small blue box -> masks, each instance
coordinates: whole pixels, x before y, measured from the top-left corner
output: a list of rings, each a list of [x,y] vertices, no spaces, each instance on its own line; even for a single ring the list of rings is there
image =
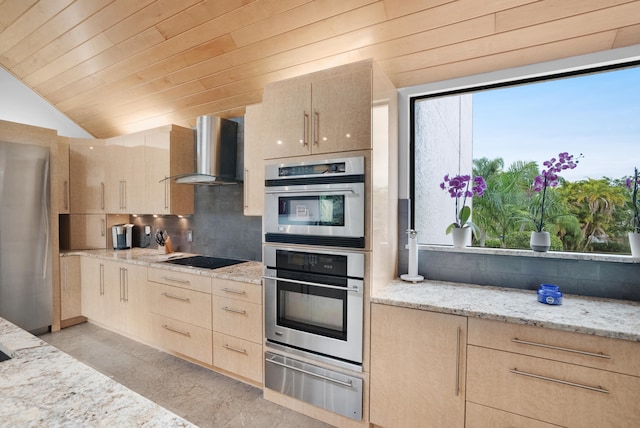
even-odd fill
[[[562,294],[559,289],[558,285],[546,284],[541,284],[537,292],[537,298],[538,302],[546,304],[555,305],[562,305]]]

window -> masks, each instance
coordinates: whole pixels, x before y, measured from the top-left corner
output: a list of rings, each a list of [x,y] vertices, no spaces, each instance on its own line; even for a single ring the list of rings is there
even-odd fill
[[[411,121],[410,170],[411,228],[418,230],[420,244],[451,244],[451,237],[445,234],[445,228],[455,219],[455,200],[439,187],[445,174],[483,175],[488,187],[485,196],[471,199],[473,221],[481,230],[473,245],[508,248],[528,248],[529,235],[538,221],[541,194],[533,190],[533,180],[543,166],[543,162],[565,151],[580,159],[577,168],[561,172],[559,186],[548,191],[545,202],[545,227],[553,236],[552,249],[564,251],[630,253],[625,233],[631,229],[630,194],[624,185],[624,178],[632,175],[635,167],[640,166],[640,68],[637,62],[621,64],[488,85],[480,84],[457,90],[443,90],[410,99]]]

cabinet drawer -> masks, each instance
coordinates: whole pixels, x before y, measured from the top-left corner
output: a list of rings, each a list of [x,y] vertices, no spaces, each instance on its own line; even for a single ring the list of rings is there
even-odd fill
[[[240,300],[258,304],[262,304],[262,286],[254,284],[223,279],[213,278],[212,281],[212,293],[218,296]]]
[[[214,332],[213,337],[214,349],[213,354],[214,366],[237,375],[254,381],[262,385],[263,355],[262,344],[255,343],[219,333]]]
[[[568,427],[601,427],[608,426],[633,427],[640,419],[640,408],[637,404],[637,391],[640,391],[640,378],[587,367],[474,346],[467,346],[467,401],[476,403],[535,419]]]
[[[637,376],[640,376],[640,343],[629,341],[550,329],[474,318],[469,318],[469,344],[576,364]]]
[[[499,427],[522,428],[558,428],[558,426],[530,418],[473,403],[467,401],[466,408],[466,417],[465,428],[494,428]]]
[[[151,311],[156,314],[184,322],[207,329],[211,329],[212,315],[212,310],[211,295],[204,293],[166,285],[154,283],[149,283],[151,295],[150,302]]]
[[[222,333],[248,340],[257,343],[261,343],[263,335],[262,328],[262,309],[261,305],[215,296],[213,297],[213,330]]]
[[[211,277],[197,275],[162,269],[148,268],[148,281],[189,289],[211,294]]]
[[[152,314],[152,330],[155,341],[161,348],[178,353],[212,366],[212,334],[211,330],[199,327],[155,314]]]

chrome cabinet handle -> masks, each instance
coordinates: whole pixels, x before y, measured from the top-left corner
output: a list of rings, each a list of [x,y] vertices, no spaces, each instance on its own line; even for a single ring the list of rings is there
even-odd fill
[[[342,192],[348,192],[353,194],[357,193],[355,189],[346,187],[348,188],[332,188],[328,190],[317,189],[310,189],[302,191],[298,190],[265,190],[265,194],[298,194],[302,195],[312,193],[318,193],[330,195],[335,193]]]
[[[514,374],[530,377],[557,383],[570,386],[589,390],[602,393],[609,394],[609,391],[600,387],[595,387],[563,380],[549,377],[526,372],[521,371],[516,368],[510,370],[510,372]]]
[[[170,277],[166,276],[162,276],[161,279],[163,279],[169,281],[177,282],[186,284],[190,284],[190,281],[188,280],[184,280]]]
[[[101,209],[104,210],[105,208],[105,186],[104,182],[102,182],[100,183],[101,187]]]
[[[123,180],[123,209],[126,209],[127,207],[127,181],[125,180]]]
[[[313,132],[314,130],[314,139],[313,144],[317,147],[319,140],[319,112],[314,110],[314,119],[315,119]]]
[[[99,293],[101,296],[104,295],[104,264],[100,263],[99,268]]]
[[[67,292],[68,290],[68,284],[67,286],[68,278],[68,273],[67,269],[68,263],[67,261],[64,261],[64,267],[63,274],[64,278],[63,285],[63,291]]]
[[[238,290],[230,289],[225,287],[225,288],[222,289],[222,291],[229,293],[241,295],[245,295],[247,294],[246,291],[242,290]]]
[[[165,174],[164,198],[165,201],[164,206],[165,210],[168,210],[169,208],[169,180],[166,179],[168,178]]]
[[[243,314],[243,315],[247,313],[245,310],[241,310],[232,308],[226,306],[221,308],[224,310],[230,312],[241,314]]]
[[[302,369],[288,365],[271,359],[267,359],[264,361],[277,365],[315,377],[344,386],[349,387],[353,386],[351,381],[343,381],[331,378],[330,377],[314,373],[307,370]]]
[[[162,295],[168,298],[182,301],[186,302],[190,302],[190,300],[191,299],[178,296],[172,295],[168,293],[164,292],[166,293],[162,293]]]
[[[600,353],[596,353],[585,351],[568,348],[545,344],[536,342],[532,342],[518,339],[519,338],[514,338],[510,340],[514,343],[522,344],[532,346],[540,347],[548,349],[556,350],[584,355],[600,358],[611,359],[611,357],[601,352]]]
[[[169,331],[177,333],[183,335],[187,337],[191,337],[190,332],[186,331],[185,331],[171,327],[165,324],[163,324],[162,327]]]
[[[303,146],[307,146],[308,145],[309,125],[309,115],[305,110],[303,113],[303,136],[300,142],[301,142]]]
[[[104,237],[106,232],[106,221],[105,219],[101,219],[101,237]]]
[[[63,193],[64,209],[67,210],[69,209],[69,189],[68,182],[66,179],[63,183]]]
[[[456,369],[455,374],[456,378],[455,383],[455,395],[459,397],[460,387],[460,366],[461,354],[460,356],[461,350],[460,342],[461,336],[461,329],[459,325],[457,328],[457,338],[456,361]]]
[[[225,343],[222,347],[229,350],[239,353],[247,355],[248,354],[246,350],[247,349],[244,349],[236,348],[226,344]]]
[[[276,277],[266,276],[262,276],[262,278],[270,280],[283,281],[304,285],[325,288],[361,293],[360,287],[356,286],[348,287],[335,286],[331,285],[321,284],[304,281]]]

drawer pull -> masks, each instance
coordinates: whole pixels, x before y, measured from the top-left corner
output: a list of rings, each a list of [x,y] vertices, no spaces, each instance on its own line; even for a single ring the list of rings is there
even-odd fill
[[[245,310],[241,310],[228,307],[224,306],[226,307],[221,308],[226,311],[241,314],[246,314],[246,311]]]
[[[246,291],[242,290],[238,290],[230,289],[225,287],[225,288],[222,289],[222,291],[229,293],[241,295],[245,295],[247,294]]]
[[[170,281],[187,284],[191,283],[190,282],[189,280],[184,280],[165,276],[160,277],[165,280]]]
[[[161,326],[167,330],[183,335],[189,337],[191,337],[190,332],[177,329],[176,329],[165,324],[164,324]]]
[[[236,348],[226,344],[225,345],[224,343],[223,348],[239,353],[244,354],[246,355],[247,353],[246,349],[244,349]]]
[[[166,293],[162,293],[162,295],[168,298],[182,301],[186,302],[190,302],[190,300],[191,299],[182,297],[169,294],[165,292]]]
[[[515,374],[534,378],[553,382],[575,387],[589,390],[602,393],[609,394],[609,391],[600,387],[594,387],[577,383],[562,380],[548,377],[531,373],[520,371],[516,368],[510,370],[511,373]]]
[[[527,345],[540,347],[549,349],[562,351],[574,353],[601,358],[607,359],[611,359],[610,356],[603,353],[596,353],[568,348],[544,344],[540,343],[521,340],[517,338],[513,338],[511,341],[515,343]]]

